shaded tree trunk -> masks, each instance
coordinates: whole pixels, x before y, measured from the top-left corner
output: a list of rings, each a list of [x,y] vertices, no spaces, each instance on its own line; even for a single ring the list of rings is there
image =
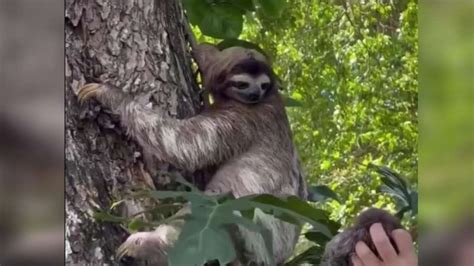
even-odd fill
[[[184,28],[186,20],[178,0],[98,0],[94,1],[78,0],[66,0],[65,11],[65,85],[66,117],[65,121],[66,209],[66,260],[68,264],[92,265],[117,264],[115,253],[117,248],[127,237],[127,232],[116,224],[94,221],[93,211],[97,209],[107,209],[114,202],[123,198],[125,194],[135,188],[154,187],[157,183],[146,169],[142,152],[138,145],[126,137],[115,117],[92,102],[80,107],[74,94],[84,83],[108,81],[130,93],[136,95],[151,93],[149,99],[173,116],[186,117],[196,113],[200,104],[197,87],[192,75],[190,56],[188,52]],[[148,202],[131,200],[121,205],[119,215],[130,215],[144,209]]]

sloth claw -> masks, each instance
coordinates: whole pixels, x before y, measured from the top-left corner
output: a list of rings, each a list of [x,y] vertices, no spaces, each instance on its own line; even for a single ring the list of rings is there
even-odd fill
[[[125,242],[117,249],[116,255],[119,261],[128,257],[136,259],[143,259],[153,263],[161,262],[157,265],[162,265],[163,262],[165,262],[165,253],[163,249],[164,243],[162,238],[154,232],[139,232],[133,234],[129,236]]]
[[[97,83],[89,83],[80,88],[77,95],[78,99],[81,104],[88,100],[88,99],[96,97],[101,93],[103,92],[105,88],[106,87],[101,84]]]

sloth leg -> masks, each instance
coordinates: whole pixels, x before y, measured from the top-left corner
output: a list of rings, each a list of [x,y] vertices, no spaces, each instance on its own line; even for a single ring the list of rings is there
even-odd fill
[[[184,220],[179,218],[191,212],[189,206],[185,206],[174,215],[176,219],[169,223],[158,226],[154,231],[146,232],[139,232],[131,234],[123,244],[117,249],[117,256],[119,260],[129,257],[146,260],[151,265],[167,265],[167,252],[173,245],[178,238],[182,227],[184,224]]]
[[[158,226],[154,231],[146,232],[139,232],[131,234],[123,244],[117,249],[117,256],[119,260],[125,259],[129,257],[146,260],[151,265],[167,265],[167,254],[169,250],[174,244],[178,238],[185,220],[181,218],[191,212],[190,206],[188,205],[181,209],[174,215],[176,219],[171,222],[170,223]],[[207,190],[203,193],[210,195],[222,194],[221,190]],[[231,264],[237,266],[238,264]]]

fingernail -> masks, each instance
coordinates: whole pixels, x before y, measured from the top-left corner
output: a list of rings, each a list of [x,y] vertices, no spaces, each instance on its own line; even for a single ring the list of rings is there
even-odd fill
[[[380,223],[374,223],[371,227],[371,228],[376,229],[383,229],[382,224]]]

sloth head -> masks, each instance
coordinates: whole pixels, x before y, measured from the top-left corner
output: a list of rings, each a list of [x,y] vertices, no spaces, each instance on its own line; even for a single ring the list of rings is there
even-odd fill
[[[202,73],[204,87],[210,91],[216,102],[231,101],[233,100],[245,104],[255,104],[263,101],[268,96],[277,92],[276,77],[266,57],[255,50],[238,47],[231,47],[220,51],[213,46],[206,44],[201,44],[195,55]]]

